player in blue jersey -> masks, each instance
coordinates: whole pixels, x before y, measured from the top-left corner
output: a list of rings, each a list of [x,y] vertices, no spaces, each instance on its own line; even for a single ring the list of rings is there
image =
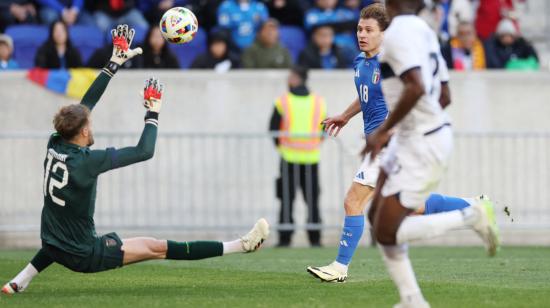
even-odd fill
[[[372,4],[362,10],[357,28],[357,38],[361,52],[354,61],[355,77],[354,77],[358,98],[340,115],[328,118],[323,122],[329,135],[336,136],[349,120],[361,111],[363,115],[364,127],[364,133],[367,137],[382,124],[388,115],[388,110],[381,88],[380,81],[382,72],[378,57],[385,30],[389,23],[384,7],[380,4]],[[344,282],[347,278],[348,266],[362,235],[365,223],[364,213],[366,206],[372,198],[380,169],[379,160],[380,154],[371,162],[370,155],[366,155],[344,200],[344,206],[346,214],[337,259],[329,265],[321,267],[308,266],[307,271],[315,277],[328,282]],[[477,198],[456,198],[432,193],[426,202],[425,207],[418,210],[416,214],[432,214],[465,208],[478,201],[488,202],[487,199]],[[445,108],[450,102],[448,83],[448,72],[443,69],[441,73],[442,87],[442,94],[440,98],[440,104]],[[445,64],[439,66],[446,68]],[[445,61],[441,57],[439,61]]]

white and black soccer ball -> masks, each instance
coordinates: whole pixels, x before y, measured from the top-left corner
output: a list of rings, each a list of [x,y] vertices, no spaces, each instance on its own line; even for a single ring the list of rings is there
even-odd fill
[[[196,17],[191,10],[183,7],[174,7],[165,12],[160,21],[159,26],[163,36],[169,43],[181,44],[190,42],[196,35],[198,28],[198,22]]]

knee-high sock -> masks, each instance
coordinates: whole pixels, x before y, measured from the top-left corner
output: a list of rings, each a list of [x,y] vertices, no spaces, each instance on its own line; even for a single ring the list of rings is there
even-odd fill
[[[469,207],[459,210],[448,212],[429,215],[415,216],[409,216],[404,219],[397,232],[396,239],[397,244],[407,243],[411,241],[432,238],[441,235],[450,230],[457,229],[469,226],[474,223],[477,217],[477,213]]]
[[[167,243],[168,248],[166,255],[166,259],[181,260],[196,260],[219,256],[223,255],[223,245],[221,242],[211,241],[178,242],[177,242],[168,240]]]
[[[53,263],[53,261],[41,248],[38,252],[28,265],[13,279],[10,281],[16,283],[20,289],[20,290],[24,290],[29,284],[34,277],[35,276],[46,268]]]
[[[470,206],[469,199],[466,199],[448,196],[443,195],[439,194],[431,194],[425,204],[425,215],[446,212],[454,210],[459,210]]]
[[[414,299],[418,299],[419,296],[421,300],[423,300],[422,295],[415,276],[408,254],[407,245],[384,246],[380,245],[381,250],[385,264],[391,277],[399,291],[400,297],[402,302],[410,302]]]
[[[363,232],[364,229],[365,219],[364,215],[359,215],[357,216],[346,216],[345,219],[343,230],[340,242],[337,259],[335,260],[339,263],[344,265],[348,265],[351,261]]]

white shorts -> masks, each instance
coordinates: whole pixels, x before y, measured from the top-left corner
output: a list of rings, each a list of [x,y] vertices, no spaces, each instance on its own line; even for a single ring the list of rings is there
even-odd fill
[[[355,176],[353,181],[364,186],[369,186],[373,188],[377,185],[376,184],[380,170],[380,158],[385,151],[386,150],[382,150],[382,152],[375,158],[373,162],[370,162],[370,157],[371,157],[370,153],[366,155],[357,172]]]
[[[403,136],[397,135],[392,138],[381,160],[381,166],[388,176],[382,190],[382,195],[385,197],[397,194],[402,205],[410,209],[415,210],[424,205],[430,193],[436,189],[447,167],[453,147],[452,129],[448,126],[444,126],[431,134],[425,135],[420,134],[411,136]]]

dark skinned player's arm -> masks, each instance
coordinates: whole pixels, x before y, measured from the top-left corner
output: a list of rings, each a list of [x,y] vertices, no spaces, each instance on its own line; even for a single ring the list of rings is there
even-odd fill
[[[387,119],[383,123],[380,128],[381,131],[388,131],[394,127],[398,123],[410,112],[417,103],[420,98],[425,92],[420,69],[418,66],[410,69],[403,73],[400,77],[403,82],[404,87],[402,92],[394,110],[389,115]]]

